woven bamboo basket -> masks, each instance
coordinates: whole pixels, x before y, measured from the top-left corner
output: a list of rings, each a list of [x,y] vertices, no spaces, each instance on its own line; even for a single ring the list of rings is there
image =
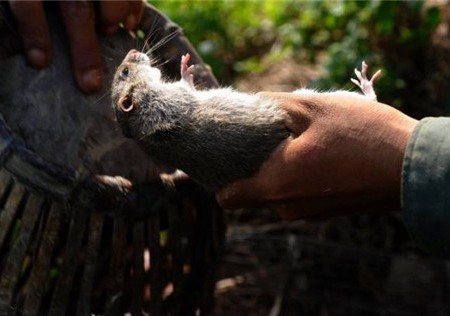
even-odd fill
[[[224,242],[224,215],[212,196],[191,182],[184,183],[170,189],[159,180],[160,167],[153,164],[131,140],[123,138],[114,121],[108,89],[115,69],[130,48],[158,47],[152,54],[163,62],[165,75],[174,78],[178,75],[180,55],[190,52],[194,64],[198,64],[196,79],[199,87],[215,87],[217,82],[186,39],[180,28],[152,7],[147,5],[137,38],[123,31],[113,36],[100,39],[105,65],[106,89],[95,96],[83,96],[71,81],[71,71],[64,34],[60,29],[55,4],[47,2],[46,7],[52,32],[53,54],[52,65],[41,72],[28,67],[21,52],[20,42],[6,6],[2,6],[0,64],[0,315],[208,315],[212,311],[216,268]],[[125,190],[118,176],[133,180],[133,191]],[[98,174],[109,176],[99,178]]]

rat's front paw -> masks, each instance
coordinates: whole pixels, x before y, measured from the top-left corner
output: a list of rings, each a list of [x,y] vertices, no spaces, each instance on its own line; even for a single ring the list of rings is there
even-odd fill
[[[188,181],[189,180],[189,176],[181,170],[177,169],[172,173],[160,173],[159,178],[160,176],[161,181],[166,187],[175,188],[176,184],[179,183],[183,183]]]
[[[190,86],[194,87],[194,74],[193,76],[194,69],[194,65],[188,66],[188,63],[190,59],[190,56],[191,55],[187,54],[182,56],[181,61],[181,69],[180,71],[182,80],[183,80],[189,84]]]
[[[365,95],[375,101],[377,101],[377,97],[374,90],[373,86],[375,81],[381,76],[381,70],[379,70],[372,76],[370,80],[367,77],[367,68],[368,68],[367,64],[363,61],[361,71],[355,68],[355,74],[359,80],[352,78],[351,77],[351,81],[359,87]]]

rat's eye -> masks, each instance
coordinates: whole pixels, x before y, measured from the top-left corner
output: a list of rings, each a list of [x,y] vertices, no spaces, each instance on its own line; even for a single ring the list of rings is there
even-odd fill
[[[127,78],[129,74],[129,70],[128,67],[125,67],[122,71],[121,73],[122,77],[126,78],[126,76]]]

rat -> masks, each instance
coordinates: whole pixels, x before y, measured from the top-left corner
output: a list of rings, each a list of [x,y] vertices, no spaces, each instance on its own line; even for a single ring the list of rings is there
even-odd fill
[[[194,65],[188,66],[190,55],[184,55],[181,59],[181,80],[172,82],[164,80],[159,69],[152,66],[152,60],[145,54],[132,49],[126,56],[115,73],[112,86],[112,101],[117,120],[125,136],[133,138],[155,161],[181,170],[209,191],[216,191],[237,180],[250,177],[256,173],[262,164],[280,143],[292,134],[285,124],[288,119],[287,113],[279,107],[276,101],[262,95],[239,92],[230,88],[221,88],[206,90],[196,90],[194,83]],[[365,95],[354,92],[340,90],[328,93],[350,94],[377,100],[372,84],[380,76],[380,70],[369,80],[366,76],[367,65],[363,62],[361,71],[355,70],[358,80],[352,79],[361,89]],[[321,93],[312,90],[300,89],[292,92],[296,94]]]

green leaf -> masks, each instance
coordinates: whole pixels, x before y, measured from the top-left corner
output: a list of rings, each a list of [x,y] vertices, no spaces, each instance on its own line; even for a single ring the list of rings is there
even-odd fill
[[[441,21],[441,14],[440,10],[436,7],[432,7],[428,9],[426,15],[426,24],[431,27],[436,27]]]

